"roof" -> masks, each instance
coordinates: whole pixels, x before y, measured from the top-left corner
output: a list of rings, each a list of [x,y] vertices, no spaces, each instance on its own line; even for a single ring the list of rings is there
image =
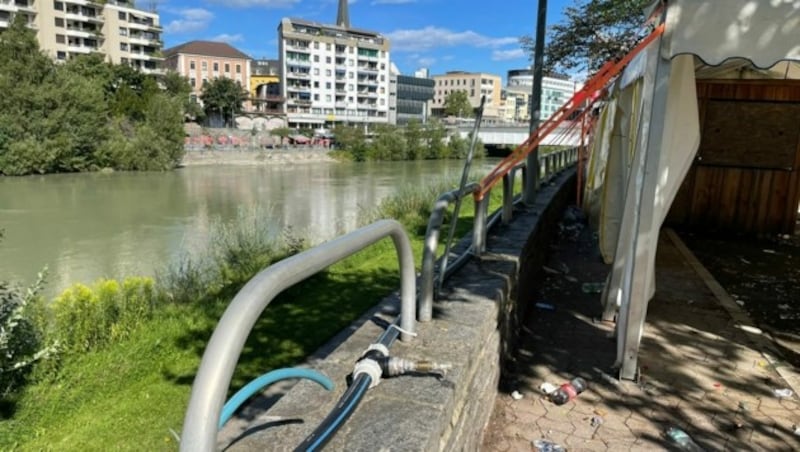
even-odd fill
[[[207,41],[196,41],[192,41],[164,50],[163,53],[166,58],[178,54],[188,54],[226,58],[230,58],[251,59],[251,57],[228,44],[223,42]]]

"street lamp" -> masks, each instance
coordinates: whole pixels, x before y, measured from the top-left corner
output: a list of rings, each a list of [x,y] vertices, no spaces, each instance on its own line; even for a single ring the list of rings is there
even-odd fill
[[[531,98],[530,124],[529,131],[532,135],[538,128],[540,123],[541,109],[542,80],[543,76],[544,46],[546,20],[547,0],[538,0],[538,5],[536,31],[534,51],[533,84]],[[539,160],[538,158],[539,150],[538,145],[527,155],[527,169],[528,175],[524,189],[523,197],[526,204],[531,205],[534,203],[539,181]]]

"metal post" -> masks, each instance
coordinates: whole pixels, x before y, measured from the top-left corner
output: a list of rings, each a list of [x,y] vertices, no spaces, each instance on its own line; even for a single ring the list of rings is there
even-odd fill
[[[513,191],[514,183],[514,179],[516,168],[508,173],[503,178],[503,196],[502,219],[502,224],[508,224],[512,220],[514,199]]]
[[[486,249],[487,223],[487,208],[491,194],[491,192],[487,192],[483,199],[475,201],[475,211],[473,231],[473,251],[475,256],[481,256]]]
[[[530,129],[529,129],[531,136],[538,129],[541,117],[541,104],[543,69],[544,59],[544,47],[546,20],[547,0],[538,0],[538,6],[534,55],[533,78],[533,84],[530,102]],[[524,202],[531,206],[534,202],[539,183],[539,150],[537,145],[533,151],[528,154],[527,159],[527,165],[531,172],[531,176],[526,181],[524,193]]]

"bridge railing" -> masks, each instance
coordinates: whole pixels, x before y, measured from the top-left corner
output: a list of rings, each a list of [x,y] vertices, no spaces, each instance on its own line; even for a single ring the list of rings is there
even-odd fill
[[[466,185],[463,190],[452,190],[441,195],[435,202],[427,227],[423,251],[420,281],[420,290],[418,314],[418,320],[424,322],[432,320],[433,303],[444,281],[468,261],[471,256],[479,256],[485,251],[487,231],[500,221],[506,225],[512,220],[514,205],[522,202],[522,195],[514,191],[516,172],[522,173],[522,188],[529,173],[524,161],[503,176],[502,207],[489,216],[488,211],[491,198],[491,190],[479,200],[475,201],[473,228],[470,244],[461,254],[453,256],[452,264],[447,264],[449,256],[437,256],[440,234],[445,215],[451,204],[472,194],[479,189],[479,184],[475,182]],[[557,174],[576,163],[578,158],[578,148],[570,148],[540,156],[540,179],[543,184],[549,182]],[[450,220],[457,221],[457,217]]]
[[[224,399],[244,344],[261,313],[277,295],[297,283],[348,257],[386,237],[391,237],[396,248],[401,275],[401,313],[400,318],[401,340],[410,340],[415,331],[415,312],[416,280],[413,255],[409,239],[400,223],[393,220],[382,220],[283,260],[259,272],[239,291],[223,314],[209,341],[193,384],[180,442],[180,451],[210,451],[215,448],[218,424],[224,403]]]

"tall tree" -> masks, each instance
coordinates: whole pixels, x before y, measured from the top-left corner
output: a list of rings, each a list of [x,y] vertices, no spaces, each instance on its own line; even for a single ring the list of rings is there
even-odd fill
[[[444,108],[445,114],[452,116],[463,117],[472,117],[473,113],[473,109],[469,101],[466,91],[456,90],[458,91],[453,91],[446,96]]]
[[[242,111],[242,104],[248,96],[248,94],[239,83],[231,79],[225,78],[217,78],[210,81],[204,85],[201,96],[205,112],[208,117],[214,114],[220,115],[227,123],[233,119],[233,115]]]
[[[545,70],[558,72],[595,71],[607,61],[621,57],[648,33],[644,28],[644,10],[653,0],[579,0],[573,5],[565,8],[563,21],[551,26],[547,32],[545,56]],[[521,46],[532,56],[535,45],[535,37],[527,35],[520,38]]]

